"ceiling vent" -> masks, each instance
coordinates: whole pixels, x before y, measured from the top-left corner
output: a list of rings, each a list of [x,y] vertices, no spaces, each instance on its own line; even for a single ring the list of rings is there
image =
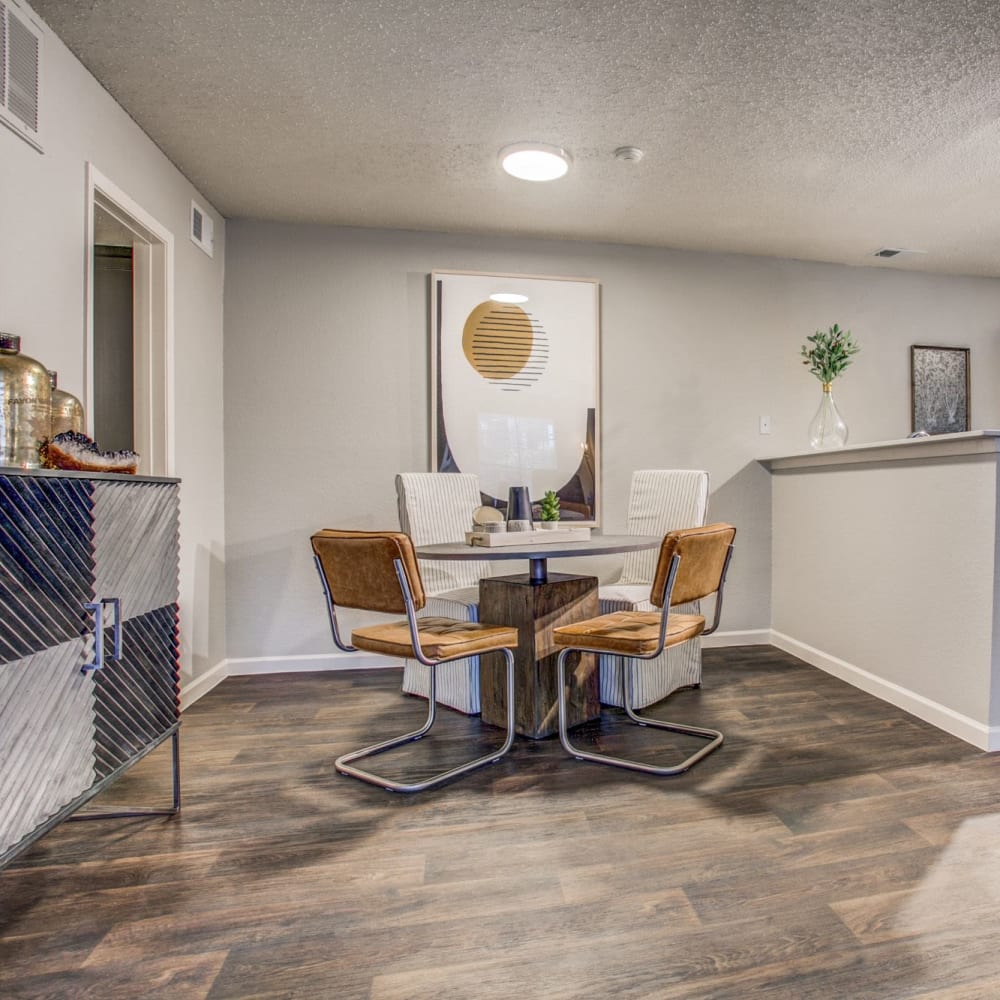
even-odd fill
[[[875,251],[872,256],[885,259],[902,256],[923,255],[926,251],[913,250],[909,249],[884,247]]]
[[[15,0],[0,0],[0,121],[6,125],[40,151],[40,111],[39,107],[42,39],[42,30],[29,10]]]
[[[210,257],[214,258],[214,221],[196,202],[192,201],[191,206],[191,228],[190,232],[191,240],[204,252]]]

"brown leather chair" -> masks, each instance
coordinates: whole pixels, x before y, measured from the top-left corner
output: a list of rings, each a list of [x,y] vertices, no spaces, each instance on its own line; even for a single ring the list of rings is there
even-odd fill
[[[637,724],[706,739],[708,743],[677,765],[660,766],[580,749],[570,742],[566,722],[566,659],[575,650],[629,657],[641,668],[641,661],[654,661],[665,648],[675,647],[716,630],[720,621],[723,589],[736,531],[730,524],[715,524],[669,532],[662,541],[649,601],[661,612],[619,611],[554,629],[553,640],[561,649],[558,661],[559,699],[559,737],[565,750],[577,758],[658,775],[674,775],[684,772],[721,745],[724,737],[720,731],[671,723],[637,714],[633,707],[633,670],[625,671],[624,708],[629,718]],[[716,594],[714,620],[708,629],[703,615],[671,613],[671,607],[703,599]]]
[[[345,652],[366,651],[419,661],[430,668],[427,719],[422,728],[343,755],[334,762],[338,771],[393,791],[412,792],[424,790],[501,758],[510,749],[514,738],[514,660],[512,650],[518,643],[517,629],[441,617],[415,617],[427,600],[411,538],[404,533],[353,531],[326,529],[313,534],[311,541],[316,565],[326,595],[334,641]],[[494,650],[503,653],[506,659],[508,719],[506,740],[499,749],[421,781],[399,783],[352,764],[357,761],[421,738],[433,727],[436,710],[436,666]],[[403,621],[355,628],[348,643],[339,635],[337,607],[407,616]]]

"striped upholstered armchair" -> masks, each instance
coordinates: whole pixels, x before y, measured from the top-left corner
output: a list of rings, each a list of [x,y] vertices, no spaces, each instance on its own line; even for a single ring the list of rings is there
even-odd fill
[[[663,536],[673,530],[701,526],[706,523],[709,485],[707,472],[696,470],[641,470],[633,473],[628,504],[627,529],[628,534]],[[701,681],[701,639],[695,639],[680,646],[664,650],[654,662],[638,661],[644,669],[634,671],[634,707],[641,708],[657,702],[679,688],[699,685]],[[653,611],[649,598],[658,554],[656,548],[625,553],[623,569],[617,581],[599,588],[600,614],[622,611]],[[623,702],[624,669],[633,669],[633,661],[623,656],[602,654],[599,661],[600,702],[622,708]],[[697,613],[697,606],[677,607],[680,613]]]
[[[472,513],[482,503],[477,475],[464,473],[400,473],[395,478],[400,529],[410,536],[415,546],[462,541],[472,526]],[[474,622],[479,620],[479,579],[489,575],[490,567],[486,561],[444,561],[420,560],[420,571],[428,597],[424,613]],[[479,657],[473,657],[437,667],[436,701],[467,714],[478,714],[480,710]],[[429,668],[415,660],[405,660],[402,691],[427,698],[429,691]]]

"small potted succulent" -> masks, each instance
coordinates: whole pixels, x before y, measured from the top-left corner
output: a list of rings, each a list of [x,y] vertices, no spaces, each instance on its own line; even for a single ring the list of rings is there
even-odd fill
[[[548,489],[545,493],[540,503],[540,515],[541,519],[540,524],[543,529],[553,530],[559,528],[560,510],[560,503],[559,498],[556,492]]]

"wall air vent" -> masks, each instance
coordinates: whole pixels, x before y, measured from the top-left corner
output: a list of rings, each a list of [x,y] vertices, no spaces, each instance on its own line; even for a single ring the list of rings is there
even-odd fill
[[[17,0],[0,0],[0,121],[40,151],[40,93],[42,30],[29,9]]]
[[[922,251],[909,249],[884,247],[873,252],[872,256],[885,259],[903,256],[923,255],[927,251]]]
[[[196,202],[192,201],[191,206],[191,228],[190,232],[191,240],[204,252],[210,257],[214,258],[214,221]]]

